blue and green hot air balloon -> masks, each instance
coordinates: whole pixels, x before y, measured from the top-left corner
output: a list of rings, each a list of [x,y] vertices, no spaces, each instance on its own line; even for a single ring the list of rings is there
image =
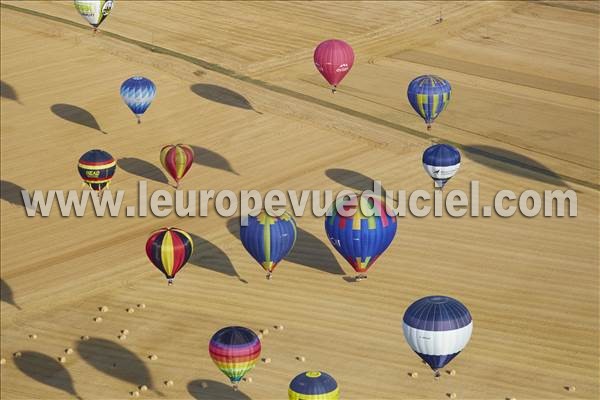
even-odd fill
[[[321,371],[307,371],[296,376],[290,383],[288,391],[288,396],[289,400],[339,400],[339,388],[337,383],[331,375]]]
[[[250,254],[262,267],[267,273],[267,279],[270,279],[275,268],[281,260],[287,256],[294,246],[297,234],[296,224],[292,215],[287,212],[278,217],[269,215],[266,211],[262,210],[257,216],[248,216],[248,222],[246,226],[241,226],[240,231],[240,238],[244,247]]]
[[[434,75],[423,75],[412,80],[408,87],[407,94],[409,102],[413,108],[424,120],[427,125],[429,131],[433,122],[439,115],[447,107],[451,97],[451,84],[446,80]]]
[[[141,122],[141,117],[146,111],[148,109],[156,94],[156,85],[150,80],[141,76],[134,76],[123,82],[120,89],[120,93],[123,100],[135,115],[139,125]]]

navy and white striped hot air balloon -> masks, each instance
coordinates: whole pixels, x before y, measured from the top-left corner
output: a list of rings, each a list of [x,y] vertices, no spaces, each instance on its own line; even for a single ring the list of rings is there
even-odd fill
[[[120,93],[123,100],[126,104],[136,116],[138,123],[141,123],[141,115],[144,114],[150,105],[156,94],[156,87],[152,81],[141,76],[134,76],[123,82],[120,89]]]
[[[426,149],[423,155],[422,160],[425,171],[427,172],[434,181],[434,186],[437,190],[443,188],[447,181],[456,174],[460,166],[461,156],[459,151],[453,146],[446,144],[435,144]]]
[[[410,347],[435,371],[436,377],[440,376],[439,371],[465,348],[472,334],[473,324],[472,318],[467,308],[460,301],[444,296],[429,296],[418,300],[408,307],[403,318],[403,330],[405,338]]]

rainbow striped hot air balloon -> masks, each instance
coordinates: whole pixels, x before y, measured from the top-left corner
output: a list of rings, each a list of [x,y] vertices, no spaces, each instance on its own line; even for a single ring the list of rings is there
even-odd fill
[[[177,228],[162,228],[152,233],[146,244],[146,254],[155,267],[159,269],[164,274],[168,280],[169,285],[171,285],[175,276],[183,267],[187,262],[193,252],[193,241],[190,235],[186,232]]]
[[[427,125],[429,131],[433,122],[439,115],[447,107],[451,97],[451,87],[449,81],[434,75],[424,75],[416,78],[408,85],[407,95],[410,103],[414,110],[423,118]]]
[[[161,149],[160,156],[161,163],[167,172],[175,181],[178,188],[180,181],[186,174],[192,166],[194,159],[194,154],[193,150],[190,146],[182,144],[175,145],[169,145],[165,146]]]
[[[438,369],[442,368],[460,353],[464,349],[471,337],[473,326],[472,318],[467,308],[458,300],[445,296],[429,296],[420,299],[409,306],[403,317],[403,330],[405,338],[411,349],[435,371],[436,379],[440,376]]]
[[[280,261],[287,256],[293,247],[295,242],[297,233],[295,220],[292,215],[287,212],[278,217],[270,216],[267,212],[263,210],[256,216],[249,216],[247,226],[241,226],[240,231],[240,238],[243,245],[250,254],[262,267],[267,273],[267,279],[270,279],[273,271]]]
[[[334,378],[325,372],[315,371],[308,371],[297,375],[290,383],[288,391],[288,396],[289,400],[339,400],[339,388],[337,383]]]
[[[216,365],[230,380],[235,390],[237,385],[247,372],[251,370],[260,356],[261,350],[261,343],[257,335],[251,330],[247,328],[238,326],[232,326],[223,328],[214,334],[209,343],[209,354]]]
[[[121,97],[125,103],[136,116],[139,125],[141,122],[141,117],[146,111],[148,109],[156,94],[156,86],[151,80],[141,76],[133,76],[122,83],[120,90]]]
[[[328,238],[336,249],[358,273],[356,280],[366,279],[366,272],[389,246],[394,238],[397,227],[396,216],[392,214],[381,198],[373,196],[353,195],[352,196],[339,199],[332,206],[328,212],[325,222],[325,229]],[[352,216],[344,216],[337,210],[343,210],[347,212],[354,212]]]
[[[116,160],[108,153],[106,151],[95,149],[96,150],[91,150],[82,155],[78,163],[78,171],[84,183],[85,184],[95,191],[100,192],[109,186],[110,183],[116,170]]]

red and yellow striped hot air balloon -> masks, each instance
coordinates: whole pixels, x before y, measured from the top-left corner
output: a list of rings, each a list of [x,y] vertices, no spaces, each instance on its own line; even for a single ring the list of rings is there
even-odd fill
[[[169,285],[171,285],[175,276],[183,267],[187,262],[193,252],[193,241],[190,235],[186,232],[177,228],[162,228],[152,233],[146,244],[146,253],[151,262],[165,275],[168,280]]]
[[[194,154],[193,150],[190,146],[182,144],[178,144],[176,145],[167,145],[162,148],[160,154],[161,163],[167,172],[176,182],[176,187],[178,187],[180,181],[186,174],[192,166],[194,159]]]

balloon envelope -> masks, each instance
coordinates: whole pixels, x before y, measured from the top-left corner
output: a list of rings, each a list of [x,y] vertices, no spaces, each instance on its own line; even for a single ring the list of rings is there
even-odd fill
[[[423,154],[422,161],[425,170],[434,181],[437,188],[442,188],[457,172],[460,166],[461,158],[460,152],[453,146],[446,144],[435,144],[426,149]]]
[[[146,244],[146,254],[155,267],[161,271],[170,282],[183,267],[187,262],[193,252],[193,241],[190,235],[186,232],[177,228],[162,228],[152,233]]]
[[[460,301],[444,296],[429,296],[418,300],[408,307],[403,318],[403,329],[405,338],[410,347],[434,370],[442,368],[462,351],[470,339],[473,326],[472,318],[467,308]]]
[[[134,76],[123,82],[120,89],[120,93],[122,98],[125,103],[138,118],[148,109],[156,94],[156,87],[152,81],[146,78],[139,76]]]
[[[307,371],[296,376],[290,383],[288,391],[288,396],[289,400],[302,400],[306,399],[323,400],[339,400],[339,388],[337,383],[333,377],[326,373],[321,371]]]
[[[248,222],[247,226],[241,226],[240,231],[240,238],[244,247],[257,262],[261,265],[263,269],[269,273],[273,271],[280,261],[287,256],[293,247],[297,236],[297,232],[295,220],[292,215],[287,212],[278,217],[271,216],[263,210],[256,216],[248,216]]]
[[[254,367],[261,352],[261,343],[257,335],[251,330],[247,328],[238,326],[232,326],[221,329],[213,335],[209,343],[209,352],[213,361],[217,366],[230,380],[234,384],[238,383],[248,371]]]
[[[87,20],[89,24],[96,28],[106,19],[114,6],[114,0],[75,0],[74,3],[75,7],[82,17],[83,17]]]
[[[194,151],[190,146],[182,144],[178,144],[176,145],[169,145],[165,146],[161,149],[160,156],[161,163],[169,175],[178,183],[190,169],[194,161]]]
[[[100,191],[109,186],[110,183],[116,170],[116,161],[108,152],[101,150],[95,149],[87,152],[79,158],[78,167],[78,171],[84,183],[92,189],[96,191]]]
[[[356,272],[366,272],[390,245],[396,233],[397,224],[395,215],[390,216],[391,212],[382,200],[377,197],[368,197],[360,195],[354,195],[349,198],[341,199],[334,203],[329,211],[325,221],[325,230],[330,241],[336,249],[348,262]],[[352,210],[356,212],[351,216],[345,216],[337,210]]]
[[[315,49],[313,58],[315,66],[330,85],[337,86],[348,73],[353,65],[355,56],[352,48],[345,41],[334,39],[321,42]]]
[[[429,129],[432,123],[439,115],[447,107],[451,97],[451,87],[449,82],[444,79],[434,75],[424,75],[416,78],[408,85],[407,95],[410,103],[413,108],[425,121]]]

